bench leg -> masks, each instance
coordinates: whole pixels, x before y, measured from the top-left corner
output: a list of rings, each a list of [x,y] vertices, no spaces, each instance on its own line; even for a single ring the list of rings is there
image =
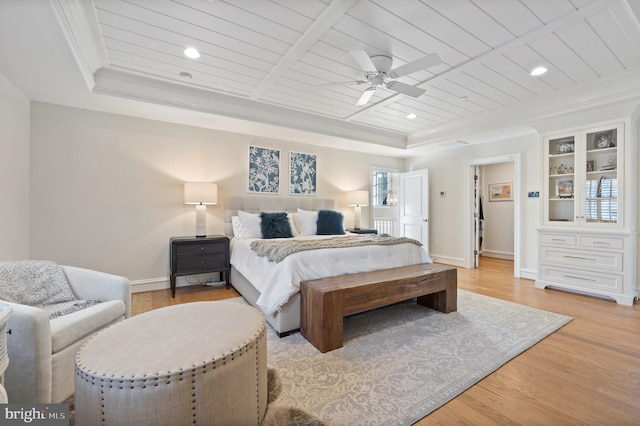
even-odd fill
[[[343,307],[341,291],[323,292],[303,284],[301,287],[301,334],[322,353],[326,352],[339,348],[343,346]]]
[[[446,277],[442,278],[445,280],[445,290],[417,297],[417,303],[426,307],[432,308],[445,313],[457,311],[457,270],[452,270],[446,272]]]

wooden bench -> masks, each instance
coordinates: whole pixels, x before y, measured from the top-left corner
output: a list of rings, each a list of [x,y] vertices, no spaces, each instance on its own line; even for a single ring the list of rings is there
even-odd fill
[[[304,281],[300,283],[301,299],[301,334],[319,350],[324,353],[342,347],[343,343],[343,316],[395,303],[417,297],[418,304],[447,313],[457,311],[457,272],[455,268],[432,264],[419,264],[395,268]]]

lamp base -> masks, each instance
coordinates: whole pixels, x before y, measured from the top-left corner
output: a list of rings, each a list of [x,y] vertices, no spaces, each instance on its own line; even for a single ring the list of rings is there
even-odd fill
[[[354,229],[360,229],[361,219],[361,207],[359,206],[355,206],[354,209]]]
[[[196,238],[206,237],[206,205],[196,205]]]

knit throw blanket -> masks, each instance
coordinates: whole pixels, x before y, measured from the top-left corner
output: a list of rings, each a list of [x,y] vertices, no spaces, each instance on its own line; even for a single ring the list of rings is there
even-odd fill
[[[280,262],[291,254],[303,251],[320,249],[337,248],[342,248],[373,245],[392,245],[410,243],[422,246],[422,243],[414,239],[403,237],[393,237],[386,234],[379,235],[373,234],[341,237],[333,237],[325,239],[297,240],[258,240],[251,242],[251,248],[255,251],[258,256],[265,257],[270,261],[276,262]]]
[[[56,318],[101,303],[98,299],[78,300],[71,289],[64,273],[60,266],[54,262],[33,260],[35,261],[6,261],[0,262],[0,300],[9,302],[37,307],[46,311],[50,319]]]

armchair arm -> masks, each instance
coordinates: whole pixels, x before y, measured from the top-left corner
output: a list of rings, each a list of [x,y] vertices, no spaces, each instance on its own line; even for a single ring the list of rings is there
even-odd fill
[[[9,359],[9,364],[5,374],[4,384],[12,402],[46,403],[51,401],[52,368],[51,364],[52,340],[48,315],[44,310],[34,307],[2,301],[13,308],[13,312],[6,325],[7,333],[7,348]]]
[[[120,276],[83,268],[61,265],[74,294],[80,299],[99,299],[104,301],[113,300],[123,300],[126,308],[125,314],[125,318],[129,318],[131,313],[131,286],[130,282],[127,278]]]

